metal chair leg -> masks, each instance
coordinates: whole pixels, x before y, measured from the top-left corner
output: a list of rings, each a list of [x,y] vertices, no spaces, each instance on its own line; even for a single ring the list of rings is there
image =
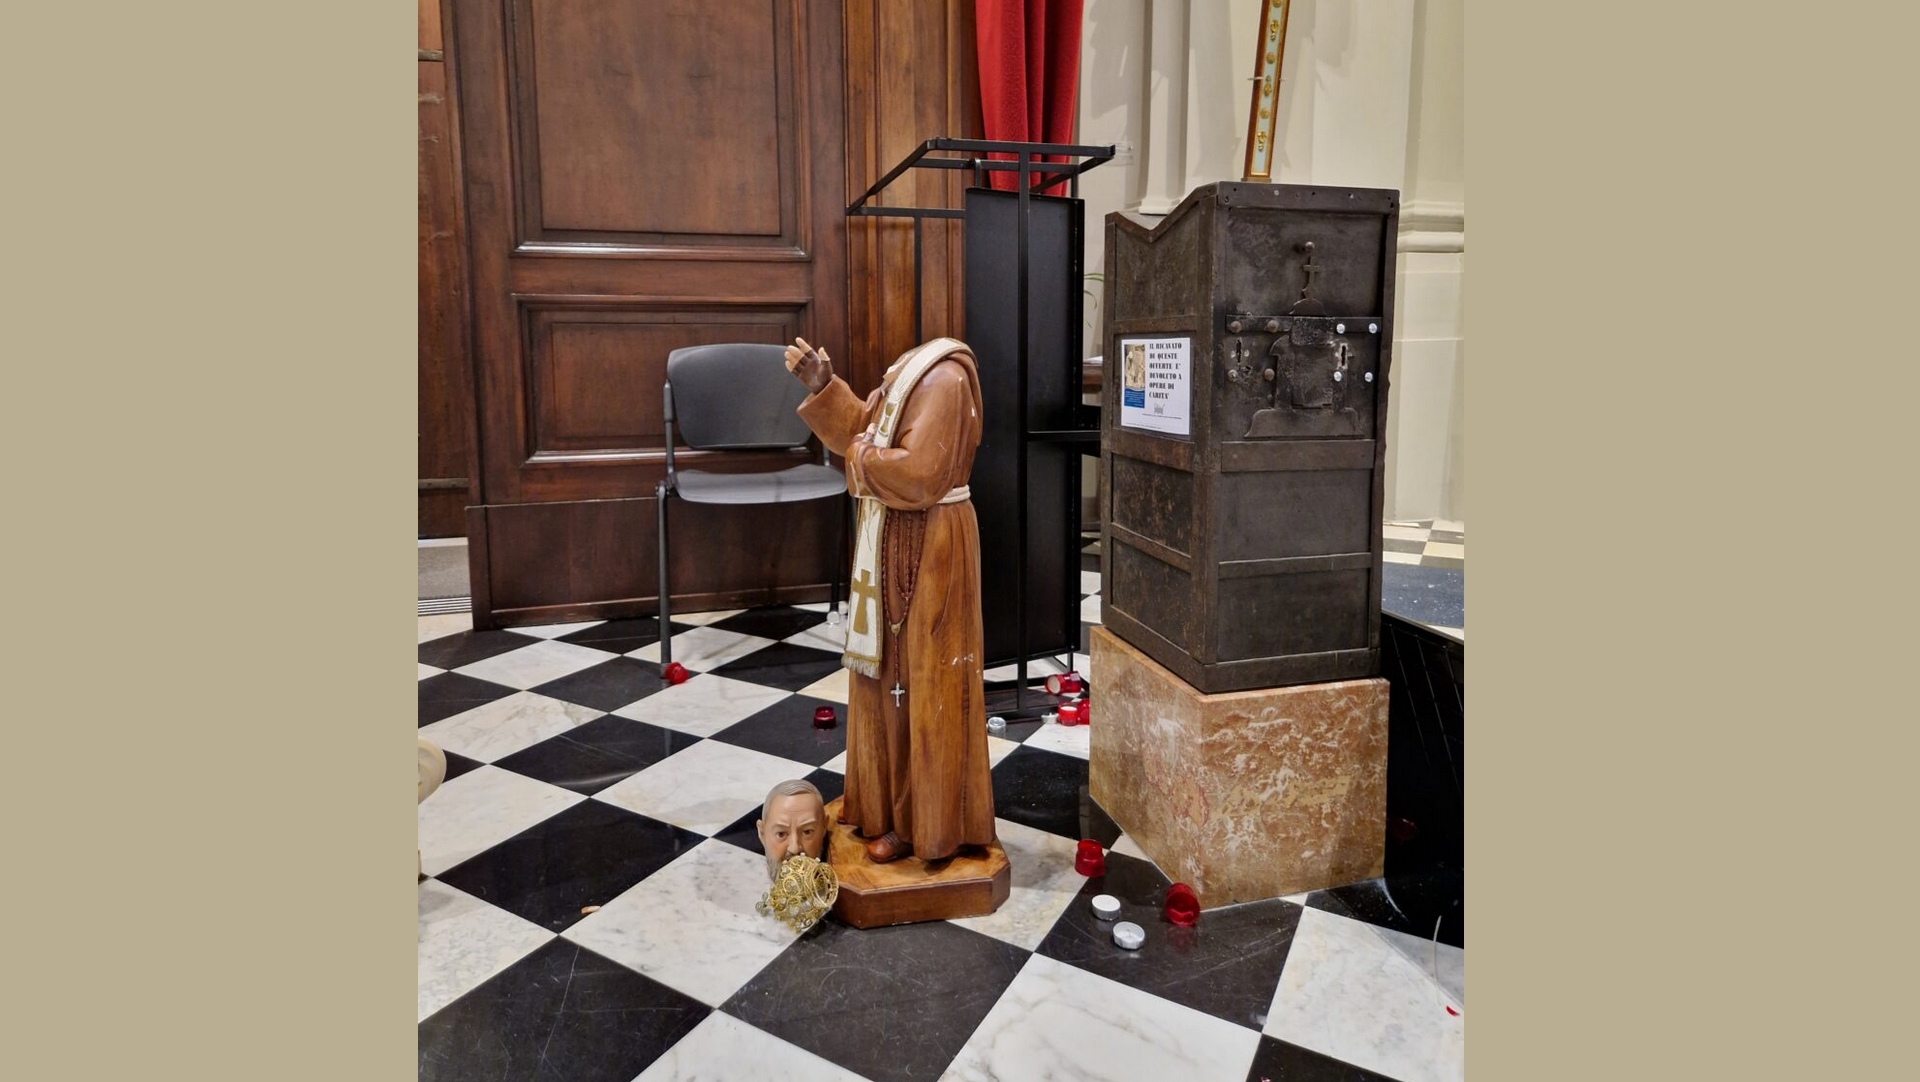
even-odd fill
[[[656,495],[658,539],[657,546],[659,590],[658,617],[659,621],[660,663],[663,672],[672,661],[671,654],[670,594],[668,580],[669,557],[668,548],[668,505],[669,491],[666,483],[663,479],[656,485]]]
[[[852,501],[844,492],[836,499],[837,539],[833,554],[833,574],[830,591],[829,615],[837,617],[842,596],[842,587],[850,573],[844,570],[848,554],[848,525],[850,514],[847,505]]]

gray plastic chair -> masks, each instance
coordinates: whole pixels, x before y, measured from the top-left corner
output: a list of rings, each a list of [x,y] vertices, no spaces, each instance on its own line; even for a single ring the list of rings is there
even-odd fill
[[[813,435],[796,411],[809,392],[785,367],[783,345],[719,344],[676,349],[669,353],[663,398],[666,475],[656,486],[658,521],[660,661],[663,670],[672,661],[668,541],[668,497],[706,504],[741,505],[798,502],[847,495],[844,474],[828,465],[824,447],[820,461],[775,471],[730,473],[674,469],[675,424],[689,447],[700,450],[791,450],[805,447]],[[838,612],[848,509],[843,507],[830,596],[830,611]]]

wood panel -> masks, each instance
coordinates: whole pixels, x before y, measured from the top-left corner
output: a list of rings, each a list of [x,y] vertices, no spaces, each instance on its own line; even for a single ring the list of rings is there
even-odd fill
[[[806,56],[795,34],[796,0],[658,0],[644,4],[517,0],[515,18],[512,84],[521,162],[522,242],[590,241],[635,247],[699,245],[800,248],[798,154],[807,149],[806,133],[795,131],[795,68]]]
[[[467,321],[465,234],[462,221],[456,112],[447,63],[426,56],[438,54],[442,46],[440,0],[419,0],[421,60],[418,64],[419,251],[418,416],[419,537],[428,538],[461,536],[465,526],[464,507],[473,499],[473,391]]]
[[[563,305],[526,306],[533,419],[529,462],[558,454],[661,452],[664,428],[661,389],[666,377],[666,356],[674,349],[717,341],[783,344],[798,334],[798,309],[784,306],[707,309],[596,308]]]
[[[981,138],[981,128],[972,0],[848,0],[846,7],[847,91],[847,190],[857,195],[924,141],[931,137]],[[850,337],[844,354],[851,362],[850,380],[859,391],[872,388],[892,359],[924,340],[946,335],[964,339],[962,226],[958,220],[928,220],[922,225],[923,324],[917,338],[913,322],[913,224],[906,219],[860,218],[848,224]],[[960,207],[965,180],[961,172],[916,170],[892,184],[877,204]]]
[[[679,346],[726,341],[778,342],[799,334],[827,343],[845,341],[844,67],[839,3],[765,0],[720,5],[683,0],[454,0],[450,30],[459,69],[473,284],[473,345],[478,382],[480,513],[472,518],[476,626],[638,614],[656,607],[653,486],[664,473],[660,395],[666,352]],[[826,597],[833,570],[836,500],[770,509],[673,507],[673,580],[678,607]],[[795,455],[688,455],[680,464],[693,468],[777,468],[795,463]]]

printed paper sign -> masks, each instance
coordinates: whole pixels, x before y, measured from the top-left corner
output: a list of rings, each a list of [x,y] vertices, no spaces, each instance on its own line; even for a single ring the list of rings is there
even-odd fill
[[[1191,365],[1191,339],[1187,337],[1172,338],[1123,338],[1120,342],[1122,385],[1120,426],[1179,435],[1189,435],[1189,376]]]

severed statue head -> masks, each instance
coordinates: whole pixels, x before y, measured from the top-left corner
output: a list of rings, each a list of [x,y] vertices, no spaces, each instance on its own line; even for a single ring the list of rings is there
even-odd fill
[[[805,932],[831,909],[837,897],[837,877],[831,866],[820,860],[828,830],[823,795],[811,784],[801,779],[778,783],[768,795],[756,827],[765,853],[772,885],[756,907],[761,913],[775,916],[797,931]]]

